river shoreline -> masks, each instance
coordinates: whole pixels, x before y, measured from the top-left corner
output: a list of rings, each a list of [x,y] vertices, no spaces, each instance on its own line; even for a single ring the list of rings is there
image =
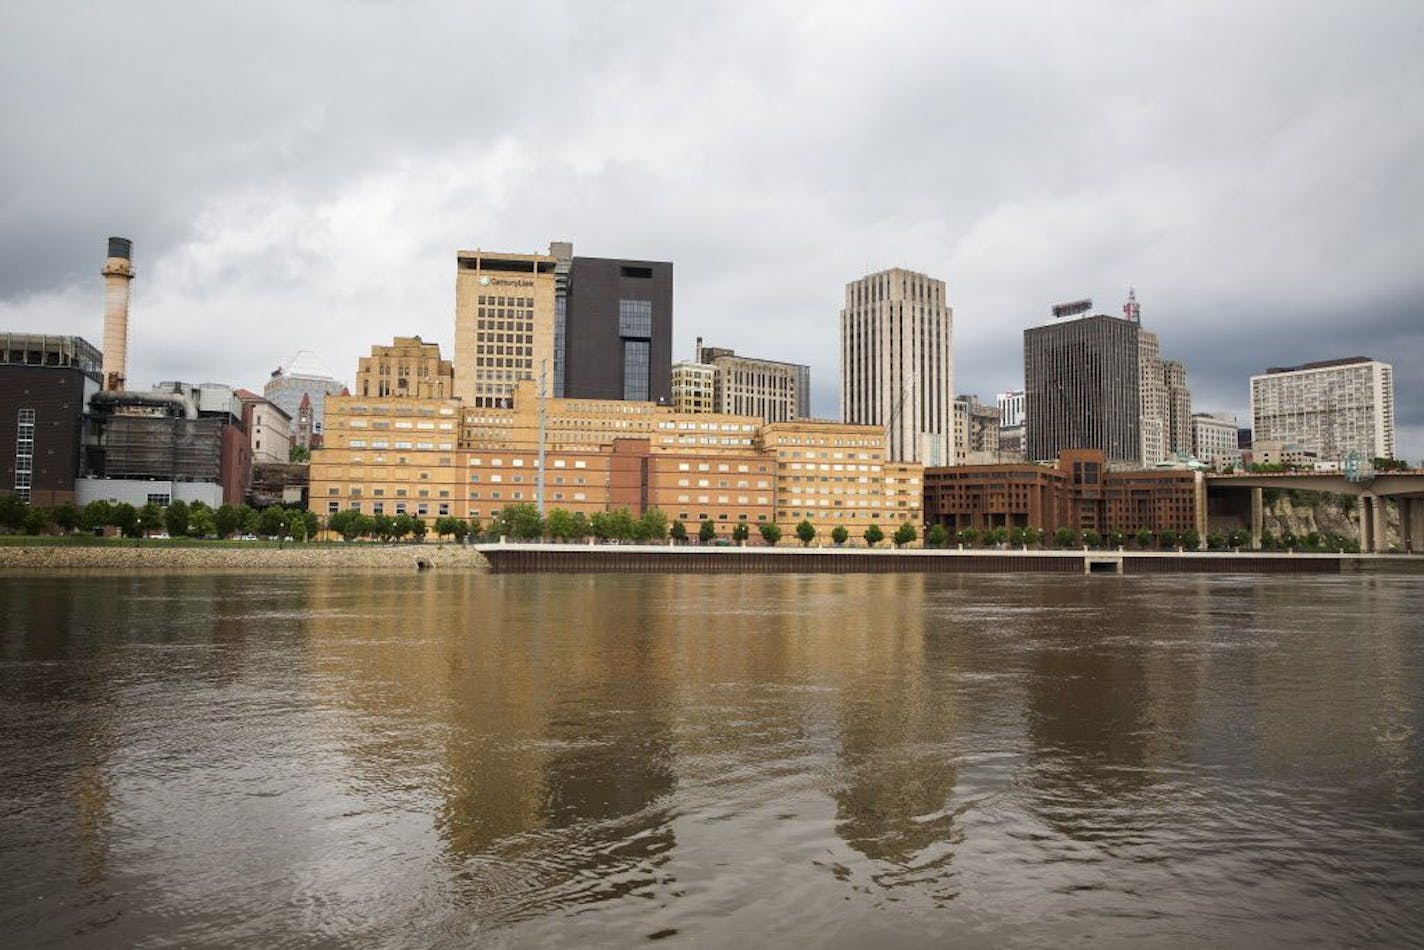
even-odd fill
[[[306,545],[293,543],[282,547],[207,547],[191,544],[169,546],[159,542],[146,542],[140,545],[65,546],[61,545],[0,545],[0,570],[34,571],[76,569],[138,570],[192,570],[288,571],[310,569],[351,569],[416,570],[420,564],[441,569],[488,570],[488,560],[473,547],[454,544],[391,544],[363,543]]]

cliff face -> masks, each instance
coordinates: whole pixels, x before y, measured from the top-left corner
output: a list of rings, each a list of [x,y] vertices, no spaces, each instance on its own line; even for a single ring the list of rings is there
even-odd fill
[[[1279,538],[1288,531],[1301,538],[1314,531],[1326,536],[1339,536],[1351,539],[1359,539],[1360,506],[1352,496],[1300,491],[1283,491],[1265,496],[1263,528]],[[1402,547],[1398,506],[1390,505],[1386,507],[1386,539],[1389,547]]]

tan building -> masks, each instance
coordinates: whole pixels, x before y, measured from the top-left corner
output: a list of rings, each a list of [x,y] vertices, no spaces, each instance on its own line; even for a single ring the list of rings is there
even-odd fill
[[[556,312],[556,258],[550,255],[496,253],[477,251],[457,251],[455,327],[454,392],[470,408],[508,407],[513,403],[513,388],[519,380],[539,378],[541,372],[553,374]]]
[[[360,397],[446,399],[453,396],[454,376],[451,362],[441,358],[437,344],[423,342],[419,336],[395,338],[391,346],[372,346],[371,356],[359,358],[355,392]]]
[[[804,516],[827,529],[841,523],[856,534],[875,522],[890,532],[906,519],[920,525],[920,465],[884,462],[885,433],[882,428],[812,420],[766,425],[757,417],[685,412],[647,402],[545,398],[542,425],[545,450],[544,506],[589,514],[627,506],[635,515],[654,507],[692,527],[706,519],[725,537],[738,521],[754,526],[775,521],[788,533]],[[514,382],[507,407],[467,407],[460,399],[399,394],[419,391],[418,385],[378,387],[379,379],[400,380],[399,367],[410,367],[412,380],[451,379],[433,344],[419,344],[420,363],[413,363],[417,338],[402,338],[393,347],[376,347],[358,375],[358,395],[327,397],[326,445],[312,454],[311,495],[313,510],[324,516],[351,508],[370,515],[407,513],[431,520],[444,515],[487,521],[508,504],[539,502],[540,400],[533,380]]]
[[[704,413],[713,412],[715,408],[715,393],[716,367],[694,361],[679,361],[672,366],[672,404],[675,411],[683,413]]]
[[[877,426],[862,426],[816,420],[804,421],[768,424],[762,430],[763,447],[776,463],[776,521],[785,533],[793,530],[800,521],[807,518],[823,535],[841,525],[855,537],[872,524],[879,524],[888,536],[906,519],[919,529],[922,523],[922,466],[918,463],[886,461],[885,430]]]

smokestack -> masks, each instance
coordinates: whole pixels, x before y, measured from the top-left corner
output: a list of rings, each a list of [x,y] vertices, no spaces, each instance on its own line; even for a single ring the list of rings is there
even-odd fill
[[[132,241],[121,237],[109,237],[106,264],[101,272],[105,280],[105,298],[103,344],[103,368],[104,390],[109,391],[124,390],[126,381],[127,333],[129,298],[129,284],[134,275],[131,259]]]

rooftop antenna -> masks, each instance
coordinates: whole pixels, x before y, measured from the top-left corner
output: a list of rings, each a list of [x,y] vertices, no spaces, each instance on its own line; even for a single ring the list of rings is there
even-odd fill
[[[1137,301],[1135,295],[1135,288],[1130,287],[1128,297],[1123,307],[1123,311],[1125,319],[1131,322],[1140,324],[1140,306]]]

